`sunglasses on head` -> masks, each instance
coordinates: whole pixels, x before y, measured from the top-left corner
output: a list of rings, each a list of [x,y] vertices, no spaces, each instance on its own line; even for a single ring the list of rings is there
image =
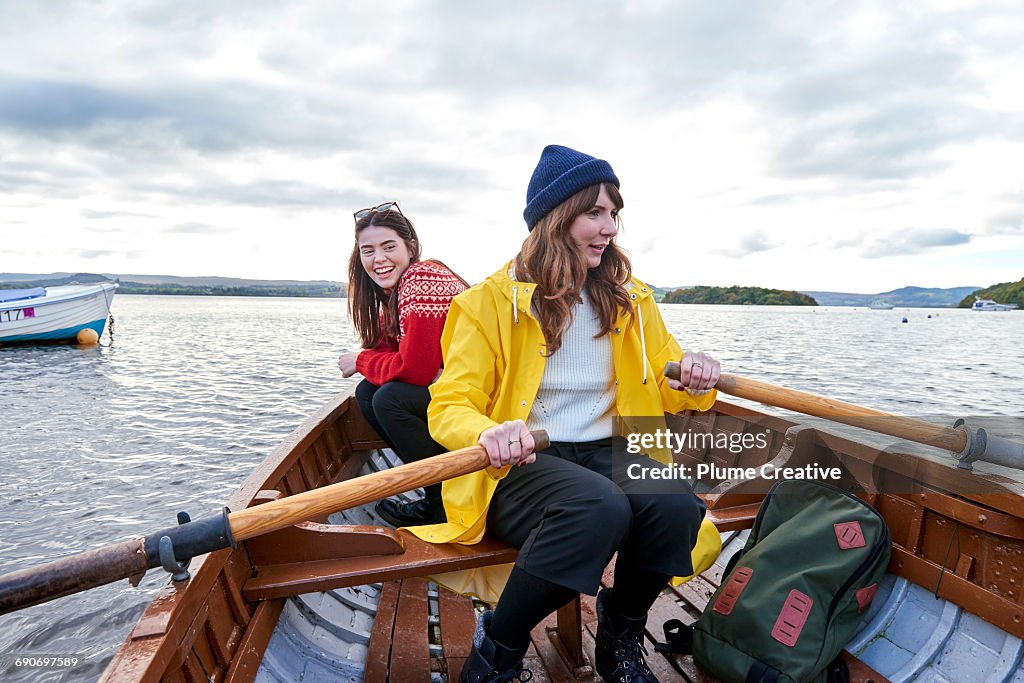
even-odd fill
[[[403,215],[397,201],[389,201],[370,208],[366,208],[356,211],[353,215],[356,221],[363,219],[373,213],[379,213],[384,214],[392,211],[396,211],[400,214]]]

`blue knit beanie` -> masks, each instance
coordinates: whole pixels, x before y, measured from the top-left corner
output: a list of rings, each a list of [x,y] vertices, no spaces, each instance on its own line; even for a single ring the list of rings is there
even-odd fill
[[[527,204],[523,214],[525,220],[530,231],[548,213],[564,201],[586,187],[600,183],[609,182],[619,188],[620,183],[609,163],[569,148],[557,145],[548,145],[542,152],[539,162],[531,178],[527,192]]]

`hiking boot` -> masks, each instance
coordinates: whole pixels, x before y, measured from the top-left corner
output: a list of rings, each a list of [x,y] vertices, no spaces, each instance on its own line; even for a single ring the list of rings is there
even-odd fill
[[[487,611],[480,615],[474,635],[474,644],[469,656],[466,660],[459,678],[459,683],[509,683],[518,682],[525,683],[532,679],[532,671],[523,668],[523,658],[528,647],[528,643],[520,648],[512,650],[491,639],[488,634],[493,611]]]
[[[658,680],[643,660],[647,652],[643,644],[644,628],[648,617],[634,619],[613,613],[608,608],[608,601],[612,593],[611,589],[602,589],[597,597],[596,608],[598,619],[598,628],[595,640],[595,667],[599,675],[608,683],[658,683]]]
[[[424,498],[410,503],[401,503],[394,499],[386,499],[377,503],[375,507],[377,514],[389,523],[396,527],[406,527],[442,523],[447,521],[442,501],[432,501]]]

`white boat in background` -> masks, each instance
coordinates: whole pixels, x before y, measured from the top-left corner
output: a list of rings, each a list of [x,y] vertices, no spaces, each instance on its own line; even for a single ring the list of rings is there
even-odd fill
[[[883,300],[880,299],[875,301],[871,302],[869,308],[873,310],[892,310],[894,307],[894,305],[890,304]]]
[[[107,321],[112,300],[119,285],[113,281],[90,284],[76,284],[52,287],[14,290],[0,290],[0,343],[44,341],[73,341],[82,329],[91,328],[101,337]]]
[[[1014,310],[1019,307],[1015,304],[1001,304],[989,299],[982,299],[976,296],[976,300],[972,307],[972,310],[977,311],[1007,311]]]

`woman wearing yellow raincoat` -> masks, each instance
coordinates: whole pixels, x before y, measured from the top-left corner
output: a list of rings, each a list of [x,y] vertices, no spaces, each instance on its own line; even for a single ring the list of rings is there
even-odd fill
[[[642,640],[647,611],[672,576],[690,576],[717,553],[717,534],[711,526],[704,558],[691,558],[706,509],[684,480],[635,476],[671,461],[669,452],[627,455],[624,440],[613,434],[636,431],[638,417],[662,421],[664,412],[709,408],[715,401],[714,385],[720,374],[719,362],[702,353],[684,353],[666,329],[649,287],[632,277],[630,262],[615,242],[623,204],[616,175],[607,162],[565,147],[546,146],[528,187],[524,217],[530,232],[516,258],[484,281],[454,299],[443,334],[444,370],[432,387],[428,417],[431,436],[450,450],[480,443],[489,453],[491,468],[444,483],[443,496],[448,523],[413,529],[422,538],[435,542],[477,543],[485,531],[520,549],[495,611],[483,615],[461,682],[528,680],[522,664],[532,628],[580,592],[596,594],[604,568],[617,551],[614,586],[598,593],[597,672],[607,681],[656,681],[643,659]],[[546,429],[552,447],[536,453],[529,429]],[[667,380],[660,373],[667,361],[681,361],[681,381]]]

